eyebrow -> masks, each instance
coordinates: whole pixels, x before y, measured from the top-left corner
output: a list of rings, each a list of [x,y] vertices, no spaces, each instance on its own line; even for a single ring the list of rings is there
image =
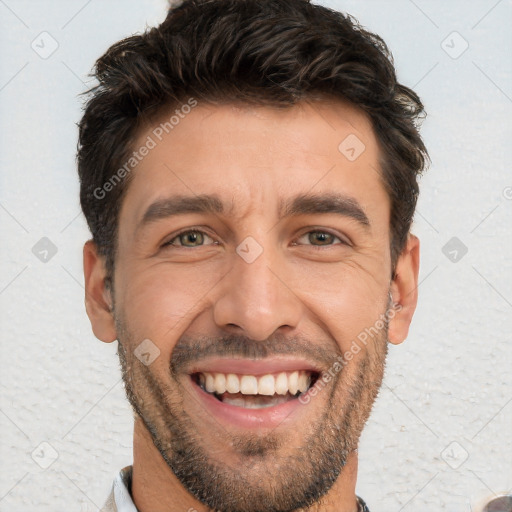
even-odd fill
[[[220,198],[214,195],[197,195],[193,196],[175,196],[155,201],[147,209],[137,227],[137,231],[144,226],[153,222],[177,215],[191,213],[201,213],[220,214],[224,212],[224,206]]]
[[[300,215],[315,214],[337,214],[354,220],[367,229],[370,228],[370,222],[362,207],[355,198],[336,193],[301,194],[285,201],[281,200],[278,207],[279,219]],[[223,203],[217,195],[196,195],[194,196],[175,196],[155,201],[147,209],[137,227],[136,231],[153,222],[174,216],[190,213],[223,214],[226,210]]]
[[[364,210],[358,201],[352,197],[337,193],[325,193],[321,194],[302,194],[295,197],[280,204],[279,211],[279,217],[283,218],[296,215],[309,214],[336,214],[353,219],[366,228],[370,229],[370,222]]]

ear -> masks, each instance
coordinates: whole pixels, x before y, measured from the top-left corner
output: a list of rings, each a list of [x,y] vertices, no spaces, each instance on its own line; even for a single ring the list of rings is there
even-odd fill
[[[85,301],[86,311],[91,323],[93,332],[97,338],[106,343],[110,343],[117,339],[114,318],[111,308],[112,304],[112,299],[110,290],[105,286],[106,270],[103,257],[98,254],[97,247],[94,241],[90,240],[84,244],[83,253],[83,260],[85,284]]]
[[[399,257],[396,266],[395,275],[391,283],[391,290],[392,300],[395,305],[393,318],[390,314],[388,337],[390,343],[399,344],[403,342],[407,337],[409,328],[417,303],[417,292],[420,254],[420,244],[419,239],[415,236],[409,233],[406,245]]]

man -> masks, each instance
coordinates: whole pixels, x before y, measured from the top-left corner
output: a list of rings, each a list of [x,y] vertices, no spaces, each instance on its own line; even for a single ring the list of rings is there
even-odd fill
[[[108,344],[116,339],[127,396],[135,412],[133,464],[120,472],[104,511],[176,512],[180,511],[265,512],[285,511],[350,512],[368,509],[356,493],[357,443],[381,384],[388,343],[400,343],[406,338],[418,295],[419,240],[409,232],[418,194],[417,180],[428,158],[415,123],[424,110],[416,93],[398,83],[385,42],[343,14],[300,0],[188,0],[170,10],[167,19],[158,27],[115,44],[96,64],[95,73],[100,85],[93,89],[80,124],[78,160],[82,207],[93,236],[84,246],[86,306],[95,336]]]

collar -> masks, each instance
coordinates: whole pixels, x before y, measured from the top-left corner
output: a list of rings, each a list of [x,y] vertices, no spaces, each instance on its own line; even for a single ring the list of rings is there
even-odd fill
[[[119,512],[138,512],[138,511],[134,504],[131,495],[132,467],[131,465],[122,469],[114,481],[112,492],[114,500],[114,511]]]
[[[358,512],[370,512],[365,502],[359,497],[357,497],[358,505]]]

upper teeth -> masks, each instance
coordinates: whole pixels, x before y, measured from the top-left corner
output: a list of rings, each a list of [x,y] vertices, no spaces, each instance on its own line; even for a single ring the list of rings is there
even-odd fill
[[[266,395],[270,396],[275,394],[284,395],[288,392],[293,395],[306,391],[309,387],[311,380],[311,373],[307,371],[294,371],[292,372],[283,372],[276,374],[267,374],[258,376],[216,373],[209,373],[205,372],[199,374],[199,383],[210,393],[222,394],[226,392],[231,393],[241,393],[247,395]]]

